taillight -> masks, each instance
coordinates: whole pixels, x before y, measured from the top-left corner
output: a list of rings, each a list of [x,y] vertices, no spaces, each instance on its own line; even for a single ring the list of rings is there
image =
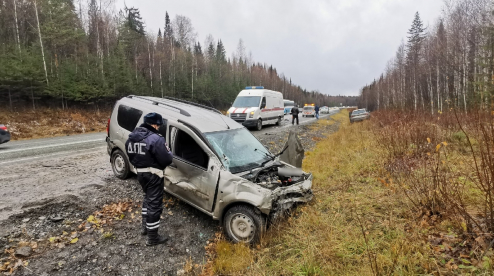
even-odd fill
[[[110,123],[110,119],[108,119],[107,126],[107,135],[109,138],[109,131]]]
[[[7,127],[4,125],[0,125],[0,129],[7,131]]]

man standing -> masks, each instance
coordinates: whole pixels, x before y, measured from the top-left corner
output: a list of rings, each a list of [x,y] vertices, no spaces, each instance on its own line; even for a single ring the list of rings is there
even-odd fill
[[[163,202],[164,184],[163,175],[165,167],[172,163],[172,155],[165,141],[165,138],[158,133],[158,129],[163,123],[163,119],[161,115],[156,113],[150,113],[144,116],[144,122],[131,133],[125,145],[130,163],[137,169],[137,177],[144,193],[144,198],[142,206],[142,235],[148,235],[147,246],[152,246],[164,243],[169,239],[159,235],[158,231],[160,223],[160,218],[163,208]]]
[[[294,105],[296,106],[292,107],[290,114],[292,114],[292,125],[294,125],[294,121],[296,120],[297,125],[299,125],[299,120],[298,116],[299,114],[299,110],[298,105]]]
[[[319,106],[317,105],[316,104],[315,109],[316,118],[319,119]]]

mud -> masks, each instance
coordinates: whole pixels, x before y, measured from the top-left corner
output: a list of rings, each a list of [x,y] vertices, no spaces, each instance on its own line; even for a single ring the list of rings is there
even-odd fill
[[[28,163],[16,163],[0,168],[0,247],[2,251],[0,255],[0,268],[4,275],[181,275],[186,263],[200,264],[205,262],[205,248],[216,232],[221,230],[219,223],[188,205],[166,195],[160,233],[170,236],[170,240],[165,246],[145,247],[145,237],[140,235],[140,202],[142,198],[140,187],[135,177],[125,180],[114,178],[105,149],[100,148],[74,155],[58,156],[54,158]],[[310,150],[316,142],[337,129],[337,124],[314,130],[308,125],[296,127],[306,150]],[[280,150],[291,128],[279,128],[264,132],[256,133],[257,138],[275,154]],[[29,257],[15,257],[15,249],[27,245],[35,248]],[[114,207],[109,213],[101,213],[105,206],[118,202],[126,204],[124,209]]]

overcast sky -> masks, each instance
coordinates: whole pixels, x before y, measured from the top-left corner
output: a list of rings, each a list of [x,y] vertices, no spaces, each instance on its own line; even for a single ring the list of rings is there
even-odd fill
[[[392,58],[411,25],[415,12],[419,12],[425,26],[433,26],[442,13],[443,0],[125,0],[127,6],[139,8],[148,32],[156,32],[164,26],[165,11],[167,10],[172,20],[177,14],[189,17],[198,35],[197,39],[203,45],[207,35],[211,34],[216,40],[221,39],[225,45],[228,58],[236,49],[240,38],[244,41],[247,53],[252,52],[253,61],[275,66],[279,73],[283,73],[295,83],[309,90],[315,90],[332,95],[358,95],[360,88],[369,83],[383,72],[387,62]],[[117,1],[117,9],[123,8],[124,0]]]

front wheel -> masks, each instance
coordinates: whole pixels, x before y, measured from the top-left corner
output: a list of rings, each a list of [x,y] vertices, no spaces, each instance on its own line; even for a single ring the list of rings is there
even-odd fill
[[[120,150],[118,149],[113,152],[111,156],[111,161],[112,169],[116,177],[120,179],[127,179],[130,173],[130,165],[126,155]]]
[[[262,120],[260,119],[258,119],[256,126],[256,130],[260,131],[262,128]]]
[[[225,215],[223,223],[224,229],[227,236],[230,239],[235,243],[241,242],[250,243],[257,243],[260,239],[265,230],[265,220],[261,213],[257,214],[253,207],[245,205],[238,205],[229,209]]]

